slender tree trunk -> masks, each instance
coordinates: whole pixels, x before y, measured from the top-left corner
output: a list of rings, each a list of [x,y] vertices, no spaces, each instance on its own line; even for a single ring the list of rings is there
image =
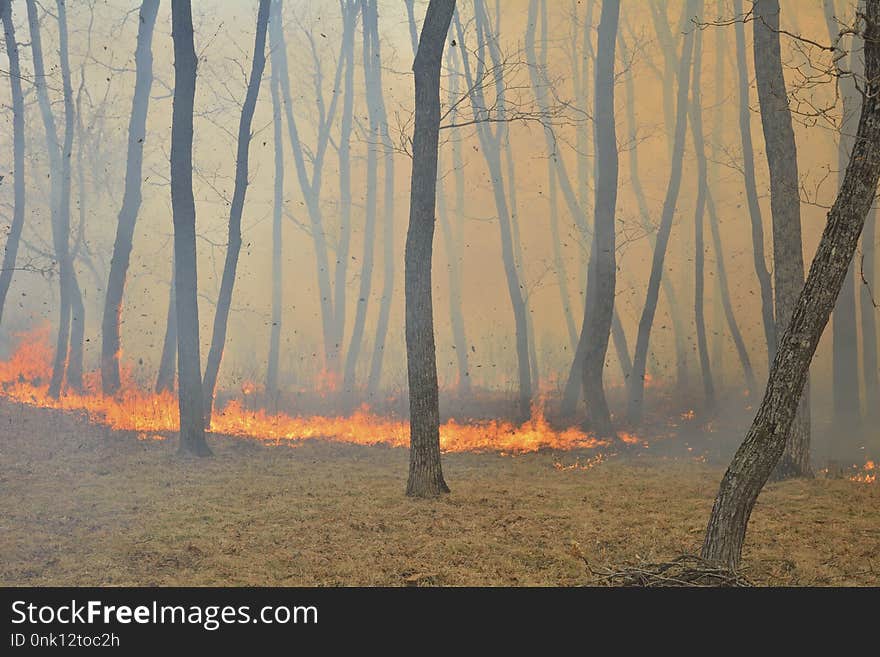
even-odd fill
[[[267,367],[266,394],[271,399],[277,398],[278,389],[282,312],[283,267],[282,260],[283,233],[282,229],[284,182],[284,156],[282,126],[282,107],[280,97],[280,75],[276,61],[272,60],[270,85],[273,113],[274,180],[273,193],[273,228],[271,276],[272,294],[271,324]],[[270,22],[279,21],[281,16],[274,12],[270,17]]]
[[[178,398],[180,421],[180,452],[203,456],[212,455],[204,436],[205,421],[201,373],[198,307],[198,291],[195,216],[195,205],[192,187],[192,169],[193,115],[196,80],[197,59],[194,46],[191,6],[191,0],[172,0],[172,29],[175,77],[171,137],[171,192],[174,234],[175,270],[175,300],[178,340]]]
[[[596,168],[597,172],[595,195],[594,234],[586,292],[584,327],[586,342],[582,374],[588,426],[601,436],[614,436],[610,413],[604,391],[603,376],[606,355],[611,332],[616,288],[616,250],[615,219],[618,178],[618,159],[614,112],[615,52],[620,6],[619,0],[603,0],[598,32],[597,56],[595,69],[594,124]]]
[[[878,238],[877,223],[877,210],[872,210],[867,220],[862,240],[862,260],[859,267],[860,277],[859,292],[863,365],[864,390],[866,405],[865,427],[876,426],[876,420],[880,418],[880,404],[876,403],[880,396],[880,366],[878,362],[877,332],[876,321],[878,299],[876,289],[876,242]]]
[[[71,324],[70,333],[70,343],[67,370],[67,378],[68,386],[73,390],[79,392],[83,389],[85,326],[85,308],[82,294],[75,271],[72,271],[69,279],[71,308],[70,320]]]
[[[333,347],[336,353],[335,360],[339,360],[345,335],[348,263],[349,259],[351,236],[351,210],[352,206],[351,187],[351,149],[350,144],[353,125],[354,81],[354,24],[357,12],[355,3],[347,0],[342,6],[346,25],[351,24],[350,28],[344,31],[342,47],[342,58],[344,62],[345,70],[342,94],[343,98],[338,152],[339,162],[339,187],[340,229],[336,252],[333,314],[334,328]]]
[[[694,38],[693,29],[685,33],[678,73],[674,145],[669,182],[658,231],[644,308],[641,316],[633,362],[633,373],[629,380],[628,409],[629,420],[634,424],[639,424],[643,416],[644,380],[651,332],[656,309],[665,256],[670,234],[681,182],[687,118],[689,78]],[[688,16],[696,15],[697,5],[696,0],[688,0],[686,11]]]
[[[410,465],[406,492],[407,496],[434,497],[449,491],[442,474],[439,433],[439,406],[434,335],[431,272],[435,211],[440,114],[440,70],[446,37],[455,7],[455,0],[430,0],[413,66],[415,81],[415,117],[412,145],[413,150],[410,204],[410,217],[405,250],[405,325],[410,408]]]
[[[739,566],[748,521],[756,499],[786,447],[791,426],[800,411],[798,402],[807,382],[810,363],[851,264],[865,220],[875,196],[880,175],[880,25],[880,0],[867,0],[865,36],[866,90],[855,145],[837,198],[827,218],[827,222],[805,284],[793,305],[790,319],[780,339],[764,397],[751,428],[724,476],[710,516],[702,552],[703,558],[735,568]],[[759,16],[772,20],[771,7],[757,7]],[[778,39],[778,33],[772,33],[771,38]]]
[[[370,399],[378,394],[393,298],[396,252],[394,245],[394,150],[392,146],[382,90],[381,46],[378,31],[378,20],[371,21],[372,41],[375,59],[375,68],[376,94],[375,99],[384,157],[383,173],[384,177],[383,204],[383,283],[376,328],[376,336],[370,366],[367,388]]]
[[[715,406],[715,388],[710,364],[704,308],[705,268],[705,253],[704,224],[706,203],[708,192],[708,166],[703,132],[701,82],[702,50],[702,30],[696,30],[694,49],[692,97],[690,111],[690,125],[697,163],[697,197],[694,218],[694,310],[698,350],[703,386],[705,409],[711,412]]]
[[[772,363],[776,346],[776,336],[774,316],[774,298],[770,275],[765,258],[763,222],[758,197],[755,172],[754,151],[751,133],[751,116],[749,96],[749,79],[746,59],[745,30],[743,21],[735,21],[736,58],[738,75],[738,97],[739,121],[743,158],[743,175],[751,228],[753,261],[760,288],[762,320],[767,348],[768,362]],[[743,15],[743,0],[734,0],[734,11],[737,16]]]
[[[24,105],[18,47],[16,40],[11,4],[10,0],[0,0],[0,18],[2,22],[9,65],[9,79],[12,99],[13,119],[13,151],[14,203],[13,216],[6,243],[0,275],[0,322],[2,322],[3,311],[15,268],[20,239],[24,223],[26,198],[25,185],[25,140]]]
[[[241,246],[241,222],[248,183],[249,149],[251,138],[251,127],[259,90],[265,65],[265,47],[270,5],[270,0],[260,0],[257,19],[253,60],[246,95],[239,122],[235,181],[229,219],[227,251],[215,313],[211,343],[206,364],[203,384],[205,427],[210,428],[214,399],[221,360],[225,344],[234,285]]]
[[[365,329],[368,306],[372,288],[372,277],[374,265],[375,238],[377,206],[379,118],[374,95],[379,91],[375,75],[376,61],[374,54],[370,22],[377,21],[377,8],[372,0],[361,0],[362,16],[364,78],[367,98],[369,131],[367,138],[366,185],[365,216],[360,281],[355,316],[349,348],[347,352],[344,373],[344,387],[348,395],[354,391],[356,380],[356,369]]]
[[[136,78],[128,131],[128,143],[126,161],[125,188],[121,208],[118,216],[116,234],[106,292],[102,324],[102,390],[107,395],[115,394],[121,386],[119,365],[120,339],[120,322],[124,289],[129,265],[135,226],[142,199],[141,186],[143,162],[143,146],[146,136],[146,123],[152,79],[152,37],[160,0],[143,0],[139,13],[137,44],[135,55]]]
[[[773,227],[774,262],[775,312],[778,339],[781,328],[788,325],[798,293],[804,282],[804,271],[801,232],[799,187],[796,146],[781,60],[779,29],[779,0],[756,0],[753,6],[754,54],[758,92],[770,177],[771,210]],[[810,476],[810,422],[808,382],[798,413],[792,424],[786,451],[777,469],[776,477]]]
[[[176,277],[173,272],[169,286],[169,300],[167,313],[166,326],[155,389],[158,394],[165,391],[174,392],[175,364],[177,353],[177,344],[178,340],[177,329],[177,319],[175,295]]]
[[[854,268],[851,266],[834,308],[832,326],[832,392],[835,429],[843,439],[834,441],[834,446],[839,448],[855,441],[851,438],[860,431],[861,419],[858,360],[858,340]],[[837,80],[839,94],[842,100],[842,111],[838,139],[838,185],[842,184],[843,175],[853,147],[853,136],[861,101],[854,77],[850,75],[840,75]],[[824,0],[824,13],[829,34],[832,40],[838,36],[839,27],[836,20],[833,0]],[[851,52],[841,67],[859,74],[858,57]],[[858,46],[853,38],[852,52]]]

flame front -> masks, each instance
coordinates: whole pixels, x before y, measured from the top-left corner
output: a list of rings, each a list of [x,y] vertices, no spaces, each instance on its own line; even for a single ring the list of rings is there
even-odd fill
[[[109,397],[101,394],[97,371],[89,374],[82,392],[67,390],[59,399],[48,396],[48,384],[52,358],[48,325],[31,332],[18,335],[19,343],[11,357],[0,363],[0,394],[12,401],[40,407],[85,412],[91,422],[118,430],[138,432],[142,438],[163,438],[162,433],[176,432],[180,426],[176,395],[168,392],[155,393],[138,387],[129,371],[123,371],[123,388],[117,396]],[[409,446],[409,422],[375,414],[366,406],[348,416],[300,416],[246,409],[239,400],[233,400],[213,414],[210,432],[293,446],[304,440],[316,438],[361,445]],[[498,420],[465,422],[450,420],[440,427],[441,448],[444,452],[493,451],[508,453],[527,453],[549,448],[565,450],[595,448],[609,444],[583,431],[572,428],[557,430],[549,424],[540,405],[536,405],[529,420],[521,424]],[[241,386],[245,395],[254,391],[253,383]],[[627,442],[639,442],[638,438],[627,434],[622,437]]]

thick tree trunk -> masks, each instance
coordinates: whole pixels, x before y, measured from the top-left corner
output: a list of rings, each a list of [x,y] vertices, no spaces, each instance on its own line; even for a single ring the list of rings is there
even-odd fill
[[[278,387],[282,314],[283,270],[282,258],[283,252],[283,237],[282,222],[284,198],[284,156],[282,126],[282,107],[280,97],[280,75],[277,64],[273,60],[270,75],[270,91],[272,100],[273,122],[274,175],[273,193],[272,254],[271,274],[272,296],[271,321],[269,347],[267,365],[266,391],[268,398],[275,399],[279,391]],[[280,20],[280,16],[274,13],[270,17],[270,22]]]
[[[687,118],[689,77],[694,38],[693,29],[685,34],[678,72],[678,85],[673,155],[669,181],[656,241],[644,308],[641,316],[633,362],[633,373],[629,380],[628,401],[628,417],[631,423],[640,424],[644,408],[644,382],[651,330],[656,309],[665,256],[670,234],[681,182]],[[686,10],[688,16],[696,15],[697,0],[688,0]]]
[[[582,375],[588,427],[602,437],[615,435],[604,390],[603,379],[605,360],[611,332],[616,285],[616,260],[615,219],[618,178],[618,159],[614,112],[615,52],[620,6],[619,0],[605,0],[602,5],[598,34],[597,53],[595,72],[594,119],[596,178],[594,218],[594,236],[586,292],[584,328],[586,342]]]
[[[788,325],[798,293],[803,285],[803,257],[801,233],[799,187],[796,146],[783,73],[780,48],[778,0],[757,0],[753,6],[754,54],[758,92],[770,177],[771,210],[773,227],[774,262],[775,312],[778,339],[781,328]],[[777,470],[777,477],[810,476],[810,425],[809,390],[802,396],[800,409],[792,425],[786,452]]]
[[[146,122],[153,76],[152,67],[153,63],[151,46],[153,32],[160,0],[143,0],[139,13],[137,44],[135,52],[135,84],[128,130],[128,142],[126,159],[125,187],[118,221],[106,292],[102,323],[102,357],[101,364],[102,386],[104,394],[114,395],[121,386],[119,359],[121,341],[120,336],[120,322],[124,289],[129,265],[135,226],[142,199],[141,186],[143,162],[143,146],[146,136]]]
[[[774,298],[770,275],[767,266],[765,256],[763,221],[759,204],[755,172],[754,151],[751,133],[751,114],[749,96],[749,79],[746,59],[745,30],[743,21],[736,21],[735,28],[736,58],[738,77],[738,92],[739,126],[742,148],[743,165],[742,169],[751,228],[753,261],[761,296],[761,313],[769,364],[773,361],[776,345],[776,333],[774,317]],[[734,0],[734,11],[736,16],[743,16],[743,0]]]
[[[226,255],[215,313],[211,343],[205,369],[203,385],[205,428],[210,428],[214,396],[225,342],[237,268],[241,247],[241,223],[248,183],[249,148],[251,140],[251,126],[265,64],[265,47],[270,5],[270,0],[260,0],[257,18],[254,51],[246,95],[239,122],[235,180],[228,227],[228,239]]]
[[[880,175],[880,23],[880,0],[867,0],[865,36],[866,90],[854,148],[837,198],[827,217],[827,222],[807,279],[794,304],[789,322],[781,336],[763,400],[752,425],[724,477],[709,520],[702,552],[703,558],[735,568],[739,566],[748,521],[756,499],[786,447],[790,429],[799,411],[799,399],[806,385],[811,361],[852,262],[865,221],[875,196]],[[760,7],[757,15],[770,19],[772,7]]]
[[[710,364],[704,308],[705,264],[704,222],[708,188],[708,166],[703,132],[701,82],[702,50],[702,30],[696,30],[694,49],[692,95],[690,110],[690,125],[697,163],[697,195],[694,219],[694,312],[698,353],[702,377],[705,409],[710,412],[715,408],[715,387]]]
[[[176,277],[173,272],[169,286],[169,299],[163,344],[155,389],[158,394],[166,391],[173,392],[175,380],[175,364],[177,353],[177,319],[175,295]]]
[[[203,456],[212,455],[204,436],[204,403],[202,390],[199,331],[195,207],[192,185],[192,171],[193,114],[196,80],[197,59],[194,47],[191,0],[172,0],[172,27],[175,79],[174,83],[170,165],[171,193],[174,233],[175,271],[175,300],[178,340],[178,400],[180,420],[180,452]]]
[[[9,78],[12,101],[13,119],[13,147],[14,203],[13,216],[7,237],[0,275],[0,322],[2,322],[3,311],[15,268],[20,239],[24,223],[26,198],[25,187],[25,139],[24,106],[18,48],[16,40],[11,4],[10,0],[0,0],[0,18],[2,22],[9,65]]]
[[[413,67],[415,82],[415,116],[412,145],[413,150],[410,203],[410,214],[405,253],[405,324],[410,410],[410,465],[406,492],[408,496],[433,497],[449,491],[442,474],[439,433],[439,405],[434,334],[431,273],[435,211],[440,113],[440,70],[446,37],[455,7],[455,0],[430,0],[425,18]]]

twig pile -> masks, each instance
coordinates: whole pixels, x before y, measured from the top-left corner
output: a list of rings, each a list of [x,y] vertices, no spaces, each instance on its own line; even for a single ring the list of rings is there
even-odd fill
[[[630,587],[743,587],[752,586],[751,582],[740,574],[725,567],[705,560],[695,555],[684,554],[668,562],[644,564],[617,569],[601,566],[595,568],[585,560],[587,567],[600,585]]]

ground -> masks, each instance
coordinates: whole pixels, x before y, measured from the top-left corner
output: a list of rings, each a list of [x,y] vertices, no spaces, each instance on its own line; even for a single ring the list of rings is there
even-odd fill
[[[406,450],[311,441],[297,448],[268,446],[235,438],[211,438],[214,458],[198,460],[177,457],[175,440],[142,441],[130,434],[111,433],[72,414],[0,402],[0,585],[583,585],[595,582],[585,563],[609,565],[666,560],[684,552],[697,552],[723,468],[690,459],[638,455],[611,457],[589,469],[560,469],[576,462],[574,454],[562,452],[509,456],[493,454],[445,454],[444,471],[453,493],[433,502],[405,498]],[[745,575],[756,583],[772,585],[880,585],[880,486],[843,480],[819,479],[770,484],[761,495],[749,526],[743,566]]]

